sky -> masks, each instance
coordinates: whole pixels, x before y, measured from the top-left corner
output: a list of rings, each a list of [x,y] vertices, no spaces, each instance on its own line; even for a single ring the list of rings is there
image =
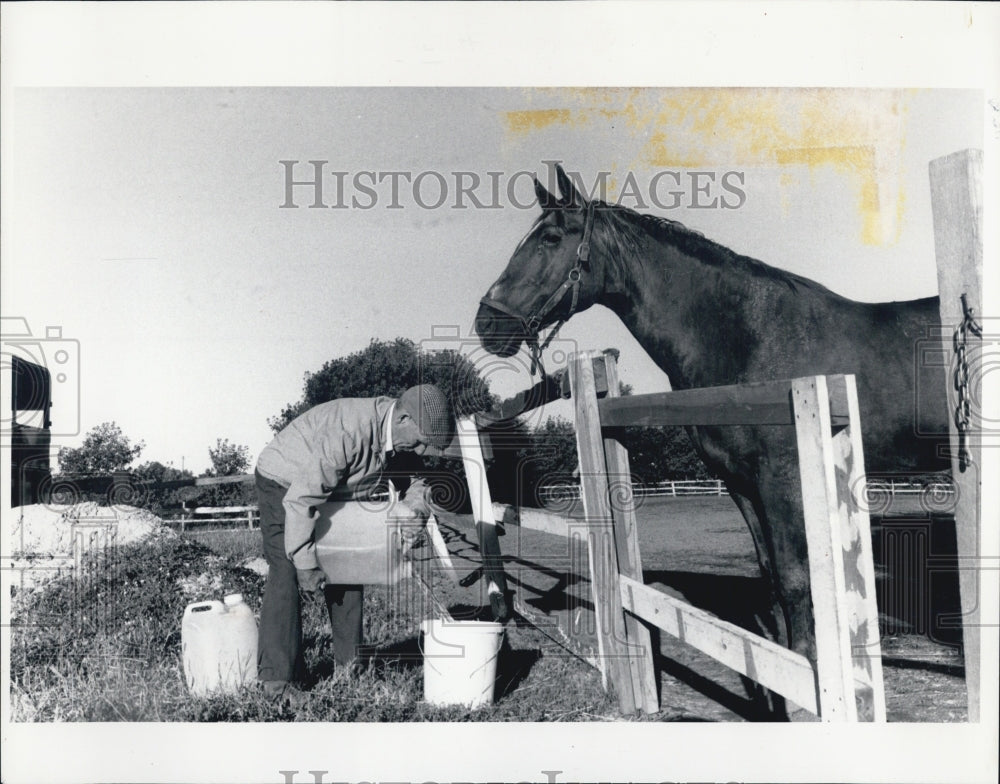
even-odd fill
[[[14,92],[9,181],[12,195],[3,278],[3,315],[25,318],[35,338],[58,326],[74,367],[53,390],[55,445],[77,446],[91,427],[114,420],[129,438],[147,444],[141,458],[201,472],[216,438],[247,446],[254,459],[272,435],[266,420],[300,398],[304,375],[375,340],[406,337],[428,348],[455,347],[474,356],[497,394],[511,395],[532,383],[524,354],[504,363],[478,355],[472,322],[477,305],[537,215],[531,176],[547,181],[557,160],[590,188],[604,181],[605,198],[680,221],[741,253],[818,280],[839,293],[860,300],[906,299],[937,294],[927,167],[932,158],[982,144],[983,95],[969,90],[374,88],[188,88],[24,88]],[[570,350],[618,347],[622,379],[640,393],[665,388],[665,378],[612,313],[597,306],[569,321],[547,357],[549,371],[559,368]],[[56,336],[31,346],[56,370],[53,354],[62,344]],[[315,207],[315,165],[322,160],[323,208]],[[554,405],[542,414],[570,415],[567,406]]]

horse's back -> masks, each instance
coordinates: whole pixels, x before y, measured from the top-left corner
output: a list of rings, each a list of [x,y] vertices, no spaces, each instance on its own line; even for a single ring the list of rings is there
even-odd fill
[[[906,301],[861,304],[835,295],[825,297],[819,292],[805,298],[799,330],[817,330],[808,340],[808,349],[792,355],[786,376],[847,373],[856,377],[866,462],[869,471],[937,471],[947,467],[939,448],[948,442],[946,368],[951,346],[942,341],[937,297]]]
[[[870,335],[864,342],[866,360],[858,379],[863,434],[872,433],[865,438],[866,460],[870,470],[905,470],[932,471],[943,470],[949,466],[943,455],[948,439],[947,371],[951,352],[950,341],[943,341],[938,298],[932,297],[913,301],[882,303],[871,306],[872,324]]]

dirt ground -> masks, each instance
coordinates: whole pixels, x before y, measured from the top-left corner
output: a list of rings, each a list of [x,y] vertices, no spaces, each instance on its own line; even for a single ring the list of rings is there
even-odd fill
[[[957,578],[947,567],[948,529],[946,524],[900,507],[890,517],[873,519],[884,674],[888,719],[893,722],[964,722],[966,697],[959,634],[949,620],[957,611]],[[645,499],[637,511],[645,581],[747,629],[758,631],[754,616],[763,594],[752,543],[741,516],[727,497]],[[562,646],[567,639],[584,658],[597,652],[585,546],[563,538],[510,525],[500,541],[510,588],[514,591],[517,606],[542,629],[546,655],[569,655]],[[744,721],[759,718],[738,676],[708,657],[664,634],[660,640],[661,720]],[[488,604],[483,583],[476,579],[479,556],[475,531],[470,516],[444,515],[438,521],[464,585],[456,586],[437,573],[432,580],[456,617]],[[805,711],[794,711],[793,720],[813,720]]]

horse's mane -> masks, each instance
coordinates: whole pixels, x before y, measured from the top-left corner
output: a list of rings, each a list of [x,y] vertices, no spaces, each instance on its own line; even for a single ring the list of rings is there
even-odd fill
[[[604,233],[606,258],[623,267],[629,257],[640,264],[648,265],[650,260],[638,250],[645,235],[667,243],[701,262],[714,267],[731,266],[748,271],[754,276],[782,282],[795,292],[802,288],[832,293],[825,287],[815,281],[794,273],[782,270],[750,257],[739,254],[674,220],[647,213],[639,213],[625,206],[596,201],[596,213],[601,216]]]

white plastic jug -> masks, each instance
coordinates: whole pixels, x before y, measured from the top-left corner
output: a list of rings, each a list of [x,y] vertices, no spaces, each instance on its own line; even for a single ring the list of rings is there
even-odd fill
[[[398,537],[386,523],[387,516],[391,515],[398,501],[398,493],[390,483],[387,503],[378,505],[356,501],[328,501],[318,506],[314,533],[316,556],[320,567],[333,584],[394,585],[406,574],[398,544]]]
[[[421,647],[424,658],[424,700],[436,706],[463,705],[472,709],[492,704],[497,670],[497,661],[504,637],[503,625],[494,622],[439,620],[424,620],[421,625],[422,634]]]
[[[195,602],[186,607],[182,622],[182,657],[187,685],[191,694],[203,696],[215,691],[231,693],[256,679],[258,637],[256,620],[252,611],[245,603],[241,594],[231,594],[224,597],[224,602],[214,601]]]

